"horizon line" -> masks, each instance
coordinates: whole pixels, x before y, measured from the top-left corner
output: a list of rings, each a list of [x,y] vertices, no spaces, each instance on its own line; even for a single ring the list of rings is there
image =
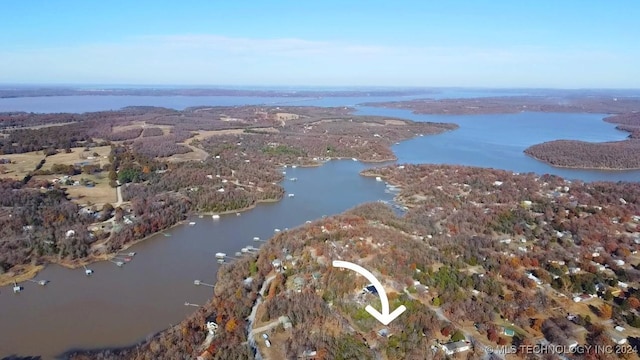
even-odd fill
[[[293,85],[261,85],[257,84],[243,85],[239,84],[235,85],[231,84],[186,84],[114,83],[8,83],[0,83],[0,90],[11,90],[2,87],[12,86],[23,87],[60,88],[61,87],[94,87],[100,89],[103,87],[111,89],[115,87],[125,87],[129,89],[138,89],[154,87],[169,89],[194,90],[197,89],[235,89],[239,88],[248,89],[278,89],[282,88],[289,89],[333,89],[337,88],[342,89],[413,89],[420,90],[461,89],[484,90],[565,90],[569,91],[592,90],[640,90],[640,87],[563,87],[517,86],[512,87],[502,86],[468,86],[454,85],[440,86],[392,85],[305,85],[301,84]]]

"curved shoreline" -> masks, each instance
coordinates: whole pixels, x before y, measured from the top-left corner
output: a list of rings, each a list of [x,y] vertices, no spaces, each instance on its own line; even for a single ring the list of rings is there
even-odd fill
[[[112,259],[120,253],[157,235],[181,225],[188,223],[188,220],[182,220],[162,230],[144,237],[127,243],[120,249],[116,252],[97,255],[90,255],[82,259],[68,260],[48,260],[45,264],[33,265],[23,265],[19,274],[8,276],[4,276],[8,273],[13,273],[10,271],[0,275],[0,287],[10,285],[15,282],[20,283],[34,279],[40,272],[50,265],[58,265],[68,269],[75,269],[95,263]],[[254,209],[259,203],[275,203],[281,201],[281,199],[272,199],[258,200],[253,204],[243,208],[221,212],[215,212],[211,211],[203,212],[190,212],[186,217],[195,216],[199,216],[226,215],[245,212]],[[314,164],[300,165],[296,165],[302,168],[308,168],[319,167],[332,160],[347,160],[352,158],[344,157],[332,157],[324,161],[318,161]],[[394,155],[394,159],[366,160],[356,159],[360,162],[373,164],[396,161],[397,159]],[[297,164],[284,164],[288,166]]]
[[[0,275],[0,287],[6,286],[16,282],[20,283],[31,280],[37,276],[40,272],[50,265],[57,265],[69,269],[76,269],[98,262],[111,260],[120,253],[127,250],[132,247],[164,232],[188,223],[188,219],[184,219],[162,230],[133,241],[127,243],[120,249],[116,252],[97,255],[90,255],[82,259],[77,259],[69,261],[65,261],[49,260],[46,264],[34,265],[24,265],[24,271],[19,274],[7,278],[3,278],[4,273]],[[282,198],[278,199],[273,199],[259,200],[247,207],[235,210],[231,210],[223,212],[192,212],[186,215],[189,217],[196,215],[225,215],[253,210],[259,203],[272,203],[279,202]]]
[[[539,161],[555,168],[566,169],[578,170],[607,171],[615,171],[613,172],[622,171],[635,171],[640,170],[640,167],[630,168],[618,168],[596,167],[586,167],[576,166],[560,165],[554,164],[542,159],[538,158],[532,154],[523,151],[524,154],[537,161]],[[589,143],[592,144],[599,144],[597,143]],[[625,139],[621,141],[626,141]],[[540,143],[543,144],[545,143]]]

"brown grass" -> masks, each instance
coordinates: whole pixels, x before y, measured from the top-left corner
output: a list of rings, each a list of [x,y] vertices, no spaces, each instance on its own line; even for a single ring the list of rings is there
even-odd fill
[[[173,126],[169,125],[163,125],[149,124],[144,121],[134,121],[127,125],[114,126],[112,129],[112,132],[117,132],[131,129],[140,128],[161,128],[164,134],[165,135],[169,134]]]
[[[47,157],[46,162],[43,167],[43,170],[49,170],[55,164],[73,165],[80,162],[89,161],[93,164],[102,165],[109,163],[107,158],[111,150],[110,146],[103,146],[101,147],[96,147],[92,148],[88,151],[84,151],[84,147],[80,147],[72,148],[72,153],[66,153],[63,151],[57,154]],[[92,160],[86,158],[93,157],[92,153],[96,153],[100,154]]]
[[[400,125],[398,126],[406,125],[406,122],[400,120],[384,119],[385,125]]]
[[[34,171],[36,166],[41,160],[45,158],[44,154],[41,151],[33,152],[18,154],[0,155],[0,158],[3,158],[11,160],[12,164],[4,164],[0,165],[4,167],[5,173],[0,175],[5,178],[10,178],[18,180],[22,180],[28,173]]]
[[[196,135],[190,139],[193,140],[203,140],[212,136],[221,135],[227,135],[231,134],[233,135],[242,134],[244,131],[244,129],[227,129],[225,130],[217,130],[203,131],[201,130],[197,131],[197,135]]]
[[[14,281],[18,283],[26,281],[35,277],[39,271],[40,271],[45,267],[42,265],[16,265],[8,272],[0,274],[0,286],[5,286],[13,283]]]
[[[81,177],[92,181],[96,184],[95,187],[88,187],[80,185],[76,186],[68,185],[64,186],[72,202],[85,206],[90,204],[95,205],[99,208],[106,203],[114,204],[117,200],[116,189],[109,186],[109,181],[106,173],[102,173],[98,174],[89,175],[83,174],[71,176],[70,178],[75,181],[80,181]],[[33,178],[36,179],[43,179],[51,181],[56,175],[40,175]]]
[[[77,175],[72,177],[73,179],[78,181],[82,178],[84,178],[95,182],[95,187],[75,186],[67,186],[67,192],[72,200],[74,202],[83,205],[93,204],[100,207],[106,203],[115,203],[117,200],[116,189],[109,186],[109,181],[106,174],[94,175]]]

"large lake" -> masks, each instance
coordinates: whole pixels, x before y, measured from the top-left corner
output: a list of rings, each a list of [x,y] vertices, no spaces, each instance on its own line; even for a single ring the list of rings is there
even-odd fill
[[[90,265],[96,274],[87,278],[82,270],[69,270],[56,266],[48,266],[37,278],[51,281],[45,288],[31,282],[23,283],[24,292],[14,295],[9,287],[0,288],[0,357],[13,354],[36,355],[52,358],[72,348],[92,348],[130,345],[181,320],[195,309],[183,303],[204,304],[212,295],[211,287],[193,285],[195,279],[214,284],[218,265],[213,257],[216,252],[234,253],[244,246],[260,244],[252,241],[254,236],[266,239],[273,234],[274,228],[291,228],[325,215],[336,214],[366,201],[391,200],[392,195],[386,192],[384,184],[358,175],[359,171],[371,165],[350,161],[331,161],[318,168],[286,169],[288,178],[297,176],[298,182],[284,181],[285,190],[296,195],[273,204],[263,204],[239,216],[229,215],[215,221],[208,217],[191,219],[197,224],[176,227],[166,232],[172,236],[158,235],[132,248],[138,255],[121,269],[109,261]],[[499,168],[520,172],[552,173],[566,177],[588,180],[640,180],[640,171],[590,171],[552,168],[524,155],[521,150],[535,143],[561,138],[594,141],[620,140],[628,135],[602,120],[603,115],[526,113],[503,115],[462,116],[423,116],[400,110],[359,107],[358,113],[401,117],[421,121],[455,122],[461,126],[457,130],[434,136],[419,137],[393,146],[400,162],[421,163],[448,163]],[[79,112],[112,109],[130,105],[155,105],[179,108],[201,105],[238,105],[250,103],[286,104],[292,99],[233,98],[234,104],[227,98],[197,100],[181,97],[146,97],[148,102],[131,103],[132,97],[103,98],[99,97],[50,97],[42,107],[19,108],[26,105],[41,104],[42,98],[0,99],[0,111],[9,110]],[[327,98],[299,101],[299,105],[345,106],[374,100],[370,98]],[[57,105],[59,110],[50,110]]]

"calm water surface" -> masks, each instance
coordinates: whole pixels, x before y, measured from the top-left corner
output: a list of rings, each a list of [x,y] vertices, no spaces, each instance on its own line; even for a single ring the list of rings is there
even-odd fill
[[[602,121],[604,114],[529,113],[486,115],[418,115],[406,110],[359,107],[357,114],[394,116],[418,121],[451,122],[460,125],[459,129],[434,136],[419,137],[401,143],[392,147],[400,162],[417,163],[455,164],[503,169],[518,172],[534,172],[540,174],[554,174],[569,179],[581,179],[587,181],[640,181],[640,170],[623,171],[605,171],[556,168],[527,156],[523,151],[529,146],[543,142],[560,139],[580,140],[598,142],[624,140],[629,133],[615,129],[616,125]]]
[[[212,288],[192,285],[195,278],[213,285],[218,267],[214,257],[216,251],[231,254],[250,244],[259,246],[251,240],[255,235],[267,240],[275,228],[291,228],[322,216],[339,213],[360,203],[382,199],[391,200],[392,195],[384,192],[384,184],[357,174],[368,165],[351,161],[332,161],[319,168],[287,169],[286,178],[297,177],[297,182],[283,181],[287,192],[296,194],[293,198],[285,197],[281,202],[261,205],[239,216],[224,216],[219,220],[195,217],[196,225],[177,227],[168,231],[170,238],[161,234],[130,249],[138,253],[130,263],[121,268],[110,262],[97,263],[90,266],[96,273],[87,278],[82,269],[70,270],[51,265],[36,278],[52,281],[45,288],[30,282],[23,283],[24,292],[14,295],[9,287],[0,288],[0,357],[11,355],[41,355],[50,359],[72,348],[92,348],[130,345],[181,320],[193,311],[193,307],[183,306],[185,302],[203,304],[211,297]],[[503,115],[454,116],[423,116],[400,110],[360,107],[358,113],[363,114],[393,116],[422,121],[455,122],[461,126],[457,130],[434,136],[419,137],[393,146],[400,162],[417,163],[447,163],[499,168],[521,172],[552,173],[566,177],[588,180],[640,180],[640,171],[601,171],[556,169],[528,157],[521,152],[532,144],[560,138],[599,141],[621,140],[627,135],[601,120],[603,115],[526,113]],[[42,104],[38,98],[0,99],[0,110],[26,110],[15,106],[32,106],[34,102],[41,105],[28,111],[53,111],[88,111],[105,110],[105,97],[52,97]],[[226,99],[232,103],[209,102],[199,99],[174,97],[152,98],[159,103],[140,102],[132,97],[119,97],[112,105],[114,109],[130,105],[158,105],[177,108],[199,105],[237,105],[251,103],[267,103],[273,99],[253,98],[256,102],[247,102],[241,98]],[[346,106],[373,99],[339,98],[307,100],[304,105]]]
[[[342,212],[360,203],[382,199],[391,200],[393,195],[385,193],[384,183],[357,175],[366,165],[348,160],[328,162],[323,167],[287,169],[287,178],[298,177],[297,182],[287,180],[283,183],[287,192],[295,194],[293,198],[286,197],[278,203],[262,204],[240,216],[230,215],[214,221],[209,217],[190,219],[197,224],[193,226],[180,226],[168,231],[170,238],[161,234],[128,250],[138,252],[132,261],[121,268],[110,262],[95,263],[89,267],[96,272],[90,277],[84,276],[84,269],[70,270],[55,266],[48,266],[37,278],[52,281],[45,287],[25,281],[23,292],[14,295],[10,287],[0,288],[0,357],[12,354],[38,354],[51,358],[72,348],[92,348],[130,345],[185,318],[195,308],[183,306],[185,302],[204,304],[212,295],[212,289],[205,286],[193,286],[195,278],[213,285],[218,267],[214,255],[217,251],[231,255],[248,245],[260,246],[251,239],[256,236],[266,240],[274,234],[274,229],[292,228],[310,220]]]
[[[62,112],[79,113],[97,111],[116,110],[129,106],[154,106],[170,108],[181,110],[188,107],[199,106],[234,106],[262,104],[266,105],[315,106],[354,106],[361,103],[370,102],[396,101],[420,98],[462,98],[496,96],[506,96],[525,95],[525,93],[517,92],[492,92],[456,90],[448,90],[438,93],[428,93],[421,95],[416,95],[389,97],[368,96],[358,97],[335,97],[313,98],[279,97],[212,96],[60,96],[9,98],[0,98],[0,112],[21,111],[43,113],[53,113]]]

